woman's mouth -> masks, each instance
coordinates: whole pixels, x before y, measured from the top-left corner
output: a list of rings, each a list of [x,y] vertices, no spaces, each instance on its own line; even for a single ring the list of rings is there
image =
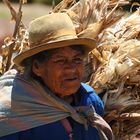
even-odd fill
[[[69,77],[71,78],[66,78],[63,80],[68,81],[77,81],[78,79],[78,77]]]

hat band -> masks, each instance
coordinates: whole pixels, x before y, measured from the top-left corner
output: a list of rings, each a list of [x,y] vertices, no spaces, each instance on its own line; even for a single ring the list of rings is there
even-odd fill
[[[68,30],[64,29],[62,29],[54,32],[49,33],[48,35],[44,37],[45,38],[41,40],[34,43],[30,43],[30,48],[38,47],[44,45],[45,45],[50,42],[53,41],[51,42],[55,42],[56,38],[58,42],[58,38],[60,38],[68,36],[73,36],[73,38],[72,39],[77,37],[75,31],[76,30],[72,30],[66,29]]]

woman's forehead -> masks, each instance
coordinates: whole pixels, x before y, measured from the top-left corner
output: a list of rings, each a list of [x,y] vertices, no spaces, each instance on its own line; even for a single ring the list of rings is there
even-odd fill
[[[68,46],[68,47],[59,48],[54,50],[52,54],[52,57],[63,56],[74,56],[82,54],[80,50],[76,49],[73,48]]]

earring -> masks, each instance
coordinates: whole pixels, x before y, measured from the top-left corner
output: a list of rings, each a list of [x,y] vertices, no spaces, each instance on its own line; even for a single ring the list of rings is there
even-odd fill
[[[40,77],[40,74],[38,73],[35,74],[39,77]]]

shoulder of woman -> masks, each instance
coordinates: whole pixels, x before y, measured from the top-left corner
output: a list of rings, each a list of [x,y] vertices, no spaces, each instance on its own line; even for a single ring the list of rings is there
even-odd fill
[[[95,108],[96,112],[100,115],[103,115],[104,113],[104,105],[102,100],[101,99],[91,86],[87,84],[83,83],[82,82],[82,86],[86,91],[84,98],[86,98],[87,105],[92,104]]]

